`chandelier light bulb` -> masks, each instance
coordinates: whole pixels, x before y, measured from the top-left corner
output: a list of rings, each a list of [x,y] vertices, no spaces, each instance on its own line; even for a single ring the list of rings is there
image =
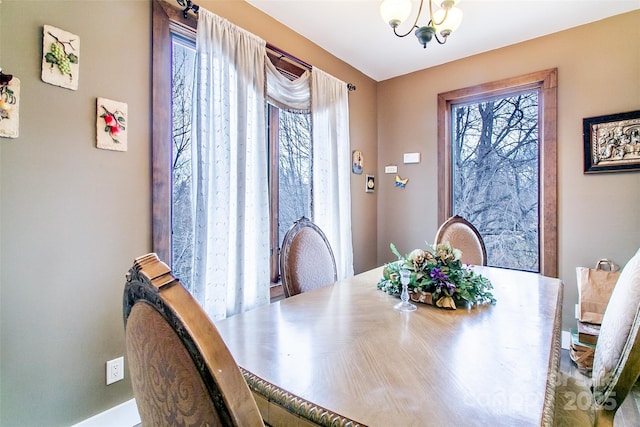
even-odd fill
[[[383,0],[379,9],[383,20],[391,26],[395,35],[402,38],[407,36],[413,32],[421,45],[425,48],[433,38],[440,44],[445,44],[449,35],[458,29],[462,21],[462,11],[455,7],[462,0],[420,0],[417,14],[413,23],[406,32],[398,32],[398,26],[402,24],[409,16],[412,10],[412,0]],[[429,14],[429,20],[423,25],[417,24],[423,11]],[[441,8],[435,11],[438,2]]]
[[[463,14],[461,10],[455,7],[451,7],[448,12],[444,9],[440,9],[435,12],[432,20],[437,33],[438,33],[445,37],[457,30],[460,26],[463,18]],[[446,20],[444,18],[446,13]]]
[[[458,4],[463,0],[443,0],[440,4],[441,8],[443,9],[447,9],[457,5]]]
[[[410,0],[384,0],[380,5],[380,13],[384,21],[392,27],[395,28],[408,18],[411,12],[412,5]]]

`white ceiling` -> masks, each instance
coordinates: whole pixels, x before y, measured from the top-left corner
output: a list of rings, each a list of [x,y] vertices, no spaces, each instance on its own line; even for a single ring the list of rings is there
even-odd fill
[[[462,0],[458,7],[465,13],[461,27],[451,35],[445,45],[439,45],[434,39],[424,50],[413,34],[403,38],[396,37],[379,15],[380,0],[246,0],[251,4],[376,81],[380,81],[465,57],[509,45],[640,8],[640,0]],[[399,27],[399,32],[407,32],[415,17],[419,0],[412,0],[415,6],[409,19]],[[426,25],[428,18],[426,2],[418,26]],[[610,42],[615,42],[616,34],[610,34]]]

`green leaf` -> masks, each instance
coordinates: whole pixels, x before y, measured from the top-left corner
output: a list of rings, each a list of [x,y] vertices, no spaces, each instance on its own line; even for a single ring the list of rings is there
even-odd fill
[[[78,58],[75,54],[71,53],[67,55],[67,57],[71,63],[77,64],[78,62]]]
[[[58,63],[58,61],[53,54],[54,53],[49,52],[45,55],[45,59],[47,63],[56,64]]]
[[[390,243],[390,248],[393,254],[394,253],[398,258],[399,259],[403,259],[403,257],[399,252],[396,247],[393,243]]]

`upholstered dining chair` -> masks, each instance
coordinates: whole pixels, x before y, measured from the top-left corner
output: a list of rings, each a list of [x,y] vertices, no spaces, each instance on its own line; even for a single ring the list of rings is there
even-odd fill
[[[615,415],[640,375],[640,249],[622,270],[614,288],[603,317],[600,332],[596,346],[590,386],[562,372],[556,391],[554,426],[613,426]]]
[[[289,297],[316,288],[334,283],[337,279],[337,270],[334,255],[330,245],[325,235],[320,228],[309,219],[303,216],[293,224],[284,236],[280,256],[280,268],[282,284],[285,297]]]
[[[169,268],[154,253],[137,258],[128,273],[124,291],[123,304],[126,350],[135,399],[143,426],[167,426],[172,425],[195,426],[260,426],[264,425],[256,403],[240,370],[213,323],[192,296],[172,274]]]
[[[438,229],[435,237],[434,244],[438,244],[448,242],[455,248],[461,250],[462,254],[461,262],[476,265],[487,265],[487,260],[486,249],[482,238],[478,230],[468,221],[459,215],[455,215],[446,220]]]

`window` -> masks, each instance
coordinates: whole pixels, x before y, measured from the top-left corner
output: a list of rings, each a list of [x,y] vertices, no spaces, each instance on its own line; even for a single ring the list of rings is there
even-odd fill
[[[194,40],[171,32],[172,60],[171,92],[172,96],[172,161],[171,165],[172,199],[171,224],[172,228],[171,241],[171,257],[172,269],[175,276],[180,278],[187,289],[191,290],[191,283],[193,264],[194,235],[193,233],[194,215],[192,207],[192,173],[191,140],[192,106],[194,84],[195,46]]]
[[[152,145],[153,191],[153,248],[161,260],[170,264],[175,275],[190,291],[193,263],[193,220],[191,186],[191,113],[194,76],[196,18],[190,14],[185,20],[180,10],[164,2],[153,1],[153,8],[153,141]],[[271,278],[274,283],[279,280],[279,250],[284,235],[293,222],[302,216],[311,217],[311,116],[309,111],[286,110],[270,105],[269,112],[270,175],[272,239]],[[282,53],[269,46],[272,51],[267,53],[269,58],[281,73],[291,79],[299,77],[305,70],[290,61],[283,60]]]
[[[270,104],[268,109],[270,170],[271,248],[271,281],[276,284],[279,280],[279,254],[284,236],[294,222],[303,216],[311,219],[311,193],[312,187],[311,164],[312,157],[311,136],[311,116],[309,111],[295,111],[282,109]]]
[[[195,40],[196,17],[189,15],[186,19],[182,17],[181,11],[165,2],[155,1],[151,3],[153,8],[152,93],[152,112],[153,118],[152,139],[152,229],[153,249],[161,260],[170,264],[173,269],[172,238],[172,224],[174,164],[177,158],[179,164],[187,157],[186,152],[175,157],[173,145],[178,133],[174,134],[172,122],[174,114],[172,71],[174,51],[187,50],[188,45],[187,41]],[[182,142],[187,143],[188,133],[185,128]],[[184,102],[189,101],[185,95]],[[183,84],[188,85],[187,80]]]
[[[482,235],[486,245],[489,265],[538,272],[557,277],[556,191],[556,70],[548,70],[520,77],[441,94],[438,103],[439,223],[455,213],[463,216],[475,225]]]

